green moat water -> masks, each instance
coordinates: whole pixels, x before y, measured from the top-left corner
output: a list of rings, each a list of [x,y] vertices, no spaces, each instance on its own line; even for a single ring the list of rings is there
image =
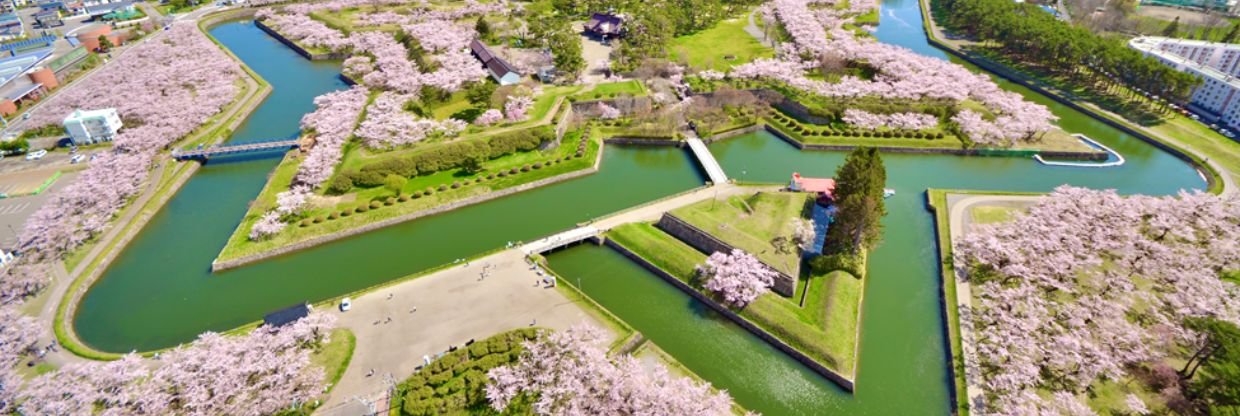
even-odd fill
[[[923,190],[932,187],[1032,191],[1045,191],[1065,183],[1132,193],[1165,194],[1206,185],[1191,167],[1165,152],[1027,90],[1000,82],[1005,87],[1052,108],[1067,131],[1085,134],[1121,152],[1129,160],[1123,167],[1103,169],[1043,167],[1028,159],[886,154],[890,185],[899,193],[888,201],[885,243],[872,254],[865,298],[857,392],[851,396],[730,323],[713,316],[687,296],[605,248],[580,246],[551,255],[552,265],[569,279],[581,278],[586,292],[706,379],[730,391],[742,405],[765,414],[948,414],[948,370],[938,295],[939,276],[931,216],[925,211]],[[202,331],[229,329],[291,304],[328,298],[504,245],[568,228],[577,222],[696,186],[703,180],[684,150],[640,149],[607,146],[601,171],[594,175],[391,227],[220,274],[209,273],[210,265],[277,162],[275,158],[209,164],[199,171],[127,248],[79,305],[73,324],[83,341],[105,351],[149,350],[187,341]],[[211,33],[274,86],[273,94],[232,138],[240,141],[296,135],[300,116],[313,110],[312,97],[342,87],[335,65],[307,62],[245,21],[215,27]],[[836,152],[801,152],[761,132],[718,143],[710,147],[730,176],[742,180],[785,181],[793,170],[809,176],[830,176],[844,155]],[[878,39],[941,58],[946,55],[926,44],[916,0],[885,1]]]

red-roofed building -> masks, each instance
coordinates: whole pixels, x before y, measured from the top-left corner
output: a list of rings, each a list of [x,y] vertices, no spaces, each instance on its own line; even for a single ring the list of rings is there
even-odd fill
[[[798,173],[794,172],[788,188],[793,191],[819,193],[819,201],[829,202],[833,200],[833,194],[836,184],[835,180],[831,178],[811,178],[803,177]]]

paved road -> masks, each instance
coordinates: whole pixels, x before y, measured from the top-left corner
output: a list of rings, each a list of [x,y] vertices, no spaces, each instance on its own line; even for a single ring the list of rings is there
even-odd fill
[[[962,270],[956,270],[956,275],[951,277],[955,279],[957,304],[960,320],[959,324],[965,373],[966,388],[965,397],[974,413],[983,414],[985,408],[984,391],[980,384],[981,370],[978,364],[977,352],[974,343],[974,331],[971,318],[971,286],[962,274]],[[972,219],[969,214],[973,208],[984,206],[1026,207],[1035,203],[1041,197],[1037,196],[1013,196],[961,195],[947,194],[951,245],[955,245],[956,241],[970,231]]]
[[[70,184],[76,180],[78,172],[66,172],[46,191],[38,195],[0,199],[0,248],[10,249],[16,245],[16,234],[21,231],[27,218],[41,207],[52,195]],[[4,191],[6,185],[0,185],[0,192]]]

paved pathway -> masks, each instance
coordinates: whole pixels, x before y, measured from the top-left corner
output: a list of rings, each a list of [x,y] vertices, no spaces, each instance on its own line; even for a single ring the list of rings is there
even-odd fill
[[[971,318],[971,286],[960,270],[955,270],[957,275],[950,277],[955,279],[957,304],[962,350],[965,372],[966,391],[964,399],[968,401],[969,407],[976,414],[985,414],[984,391],[980,384],[981,377],[976,348],[974,344],[974,330]],[[971,209],[980,206],[1026,207],[1036,202],[1040,196],[1015,196],[963,195],[947,194],[951,243],[955,245],[957,239],[962,238],[970,229],[972,224]]]
[[[761,43],[761,44],[773,47],[775,46],[773,41],[767,39],[766,35],[761,28],[759,28],[755,21],[755,16],[760,12],[754,11],[748,14],[748,23],[743,29],[749,34]]]
[[[472,339],[481,340],[500,332],[534,325],[559,330],[584,321],[606,328],[554,288],[544,286],[539,275],[526,263],[524,253],[518,250],[507,250],[484,258],[366,294],[352,300],[352,309],[347,312],[332,311],[339,316],[338,326],[352,330],[358,340],[351,364],[323,408],[336,408],[358,397],[373,397],[385,390],[390,380],[402,381],[424,363],[423,358],[444,352],[451,346],[459,346]],[[482,270],[490,270],[486,278],[481,277]]]

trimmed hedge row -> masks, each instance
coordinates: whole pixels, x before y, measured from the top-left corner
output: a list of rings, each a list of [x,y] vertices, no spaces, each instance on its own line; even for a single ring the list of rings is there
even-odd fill
[[[346,193],[354,187],[371,187],[382,186],[385,177],[392,174],[405,177],[413,177],[461,167],[478,166],[484,161],[519,152],[533,151],[543,144],[556,138],[554,130],[551,126],[542,126],[533,128],[515,131],[479,139],[450,142],[421,151],[364,165],[359,169],[341,173],[329,184],[328,191],[335,194]]]
[[[397,386],[397,396],[400,401],[401,414],[414,416],[464,413],[468,409],[487,405],[484,387],[488,379],[486,374],[489,370],[515,362],[523,351],[522,342],[537,338],[539,330],[532,328],[526,328],[499,334],[448,353],[422,368]]]
[[[918,131],[912,131],[900,130],[879,132],[875,131],[852,129],[839,130],[829,127],[819,129],[809,128],[781,113],[775,111],[770,119],[778,123],[787,130],[794,132],[803,136],[815,136],[826,137],[830,136],[876,138],[898,138],[935,140],[942,139],[946,136],[941,132],[933,133]]]

